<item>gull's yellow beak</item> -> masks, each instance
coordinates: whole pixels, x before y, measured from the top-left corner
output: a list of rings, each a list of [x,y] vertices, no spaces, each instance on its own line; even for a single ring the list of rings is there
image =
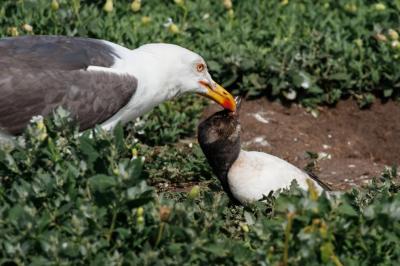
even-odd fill
[[[205,94],[200,94],[206,97],[211,99],[216,102],[224,108],[229,110],[231,111],[235,111],[236,109],[236,103],[232,95],[221,86],[215,82],[213,86],[212,86],[207,82],[201,81],[199,82],[205,89],[206,87],[207,91]]]

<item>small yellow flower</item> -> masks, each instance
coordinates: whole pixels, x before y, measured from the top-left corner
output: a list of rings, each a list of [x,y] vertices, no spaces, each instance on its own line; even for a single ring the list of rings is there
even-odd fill
[[[356,13],[358,8],[357,9],[357,5],[353,3],[347,3],[344,7],[345,10],[350,13]]]
[[[26,30],[25,31],[30,33],[33,32],[33,27],[30,25],[26,23],[22,25],[22,29]]]
[[[175,3],[180,6],[184,6],[185,5],[185,1],[183,0],[174,0]]]
[[[138,156],[138,152],[136,148],[132,148],[131,151],[131,153],[133,157],[137,157]]]
[[[53,11],[57,11],[59,8],[59,4],[57,0],[52,0],[51,4],[51,8]]]
[[[388,32],[389,37],[393,40],[398,40],[399,38],[399,34],[393,29],[389,29]]]
[[[317,218],[315,219],[313,219],[312,222],[313,225],[320,225],[321,224],[321,220]]]
[[[228,17],[232,19],[234,18],[234,13],[233,9],[229,9],[231,10],[228,10]]]
[[[175,24],[173,23],[169,25],[168,30],[172,33],[176,34],[180,32],[179,27]]]
[[[44,125],[43,119],[42,121],[38,121],[37,124],[37,128],[42,131],[46,130],[45,123]]]
[[[131,5],[131,10],[134,12],[138,12],[141,8],[141,0],[134,0]]]
[[[45,140],[47,137],[47,129],[45,123],[44,125],[44,120],[42,116],[35,116],[31,118],[30,122],[36,124],[32,128],[37,136],[37,138],[41,141]]]
[[[145,220],[144,219],[144,211],[143,207],[139,207],[138,209],[137,207],[136,214],[136,221],[138,225],[143,225]]]
[[[167,206],[161,206],[159,210],[159,216],[161,221],[163,222],[167,222],[170,216],[171,210],[171,208]]]
[[[104,11],[109,13],[113,11],[113,1],[111,0],[106,0],[106,2],[103,7],[103,9]]]
[[[320,225],[320,227],[319,231],[321,236],[325,239],[328,237],[328,227],[324,221],[322,221]]]
[[[379,33],[375,35],[374,34],[374,38],[378,41],[382,42],[386,42],[387,41],[387,37],[384,35],[380,33]]]
[[[188,194],[188,196],[190,199],[194,199],[199,197],[200,195],[200,187],[197,185],[195,185],[195,187],[194,185]]]
[[[173,22],[172,18],[168,18],[166,23],[163,24],[164,26],[165,27],[172,33],[176,34],[180,32],[179,27]]]
[[[224,0],[223,3],[226,9],[228,9],[228,10],[232,9],[233,5],[231,0]]]
[[[281,3],[281,5],[288,5],[289,1],[290,0],[282,0]]]
[[[357,39],[353,41],[355,42],[354,43],[360,48],[363,46],[363,42],[362,39]]]
[[[136,213],[138,217],[141,216],[143,216],[144,212],[144,211],[143,207],[139,207],[138,209],[137,207],[137,212]]]
[[[374,9],[377,11],[383,11],[387,8],[386,7],[383,3],[378,3],[374,5]]]
[[[245,223],[240,223],[240,226],[243,232],[248,233],[249,232],[249,228],[247,224]]]
[[[7,29],[8,34],[14,37],[19,36],[19,33],[17,27],[11,27]]]
[[[139,225],[143,225],[144,223],[144,217],[142,216],[138,216],[137,219],[137,224]]]
[[[151,21],[151,17],[147,16],[143,16],[141,19],[142,24],[145,25],[149,24]]]
[[[308,186],[308,190],[309,192],[310,198],[312,201],[316,201],[319,197],[319,194],[316,187],[314,183],[314,181],[312,181],[309,179],[306,180]]]

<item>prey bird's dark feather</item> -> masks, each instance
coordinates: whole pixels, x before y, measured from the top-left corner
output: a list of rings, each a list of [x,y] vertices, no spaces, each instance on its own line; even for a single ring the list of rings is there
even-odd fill
[[[325,183],[315,174],[310,171],[306,171],[306,172],[310,178],[314,180],[316,182],[326,191],[332,191],[331,187]]]

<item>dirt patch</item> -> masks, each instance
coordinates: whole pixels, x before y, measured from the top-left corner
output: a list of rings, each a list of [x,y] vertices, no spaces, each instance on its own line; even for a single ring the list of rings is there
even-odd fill
[[[372,105],[370,109],[360,110],[353,100],[341,101],[335,108],[323,107],[319,109],[319,115],[317,119],[303,108],[297,105],[286,107],[276,102],[271,102],[265,99],[251,101],[242,102],[241,112],[242,136],[242,147],[247,150],[255,150],[269,153],[284,159],[301,168],[305,167],[309,161],[306,155],[306,151],[318,153],[325,158],[318,161],[317,168],[315,172],[321,179],[329,184],[335,189],[341,190],[365,183],[372,177],[380,174],[386,165],[400,165],[400,103],[390,102],[384,104],[377,102]],[[203,117],[207,117],[219,109],[217,105],[212,105],[204,111]]]

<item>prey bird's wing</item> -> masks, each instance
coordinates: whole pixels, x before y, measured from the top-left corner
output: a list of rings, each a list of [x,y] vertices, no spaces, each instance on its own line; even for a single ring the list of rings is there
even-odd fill
[[[46,116],[59,106],[69,110],[77,120],[82,130],[92,127],[96,124],[102,123],[113,115],[129,102],[137,88],[137,79],[132,75],[117,73],[113,71],[89,71],[88,66],[97,66],[101,69],[109,69],[114,63],[118,56],[109,45],[99,40],[54,36],[25,36],[27,37],[8,38],[0,39],[0,129],[13,134],[19,134],[33,116],[38,115]]]
[[[306,172],[310,178],[314,180],[316,182],[326,191],[332,191],[332,188],[327,184],[320,179],[317,175],[310,171],[306,171]]]

